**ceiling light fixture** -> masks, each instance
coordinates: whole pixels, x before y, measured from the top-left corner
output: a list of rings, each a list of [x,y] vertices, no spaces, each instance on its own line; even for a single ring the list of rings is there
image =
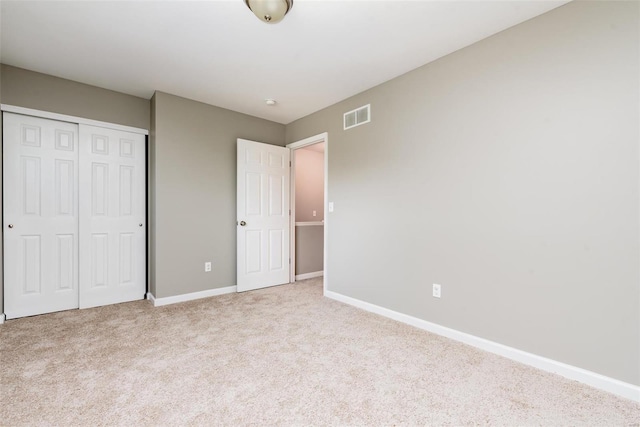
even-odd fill
[[[276,103],[277,102],[273,99],[266,99],[265,101],[268,106],[274,106]]]
[[[249,9],[262,21],[271,24],[280,22],[284,17],[293,7],[293,0],[244,0]]]

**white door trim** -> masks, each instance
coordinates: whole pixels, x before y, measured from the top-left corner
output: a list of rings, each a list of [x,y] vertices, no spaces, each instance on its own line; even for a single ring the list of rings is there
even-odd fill
[[[328,158],[329,144],[328,131],[320,134],[303,139],[286,145],[293,153],[290,157],[292,162],[290,183],[291,189],[290,201],[291,205],[290,228],[290,237],[291,241],[290,245],[291,253],[290,280],[292,283],[296,281],[295,270],[296,259],[295,258],[295,161],[294,150],[318,143],[324,142],[325,146],[324,153],[324,227],[323,269],[324,273],[323,288],[323,294],[326,294],[328,287],[328,248],[329,244],[328,233],[329,226],[328,195]]]
[[[78,124],[83,124],[117,130],[147,135],[149,134],[148,130],[139,128],[116,124],[79,117],[66,115],[28,108],[5,104],[0,104],[0,109],[3,111],[41,118],[49,119]]]

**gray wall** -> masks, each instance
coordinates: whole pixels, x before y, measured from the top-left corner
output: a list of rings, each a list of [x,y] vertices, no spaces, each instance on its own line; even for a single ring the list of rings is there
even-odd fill
[[[235,285],[236,281],[236,139],[241,138],[284,146],[285,130],[284,125],[156,91],[155,104],[154,156],[155,160],[154,206],[155,214],[155,264],[151,267],[155,280],[155,297],[159,298]],[[213,272],[204,273],[205,261],[213,262]]]
[[[296,253],[295,264],[295,275],[323,271],[324,226],[320,225],[314,225],[312,226],[296,226],[295,253]]]
[[[149,101],[144,99],[108,90],[23,69],[1,64],[0,68],[1,78],[0,83],[1,103],[69,115],[146,129],[149,129],[150,109]],[[0,196],[2,189],[1,161],[0,163]],[[2,270],[0,265],[0,289],[2,289]],[[2,291],[0,293],[0,309],[3,309]],[[0,249],[0,260],[3,253]]]
[[[3,103],[13,105],[107,122],[141,128],[149,130],[150,110],[149,100],[60,78],[2,64]]]
[[[288,143],[329,131],[329,200],[336,204],[329,220],[329,290],[631,383],[640,385],[639,168],[639,6],[637,2],[573,2],[286,126]],[[341,128],[342,113],[371,102],[373,122],[344,132]],[[442,283],[442,299],[431,297],[431,284]]]

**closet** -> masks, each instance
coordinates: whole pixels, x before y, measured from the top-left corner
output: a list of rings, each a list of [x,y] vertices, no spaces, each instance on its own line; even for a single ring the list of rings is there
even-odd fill
[[[3,216],[4,260],[4,312],[8,319],[77,308],[85,308],[143,299],[146,288],[146,270],[145,135],[106,126],[94,126],[3,112]]]

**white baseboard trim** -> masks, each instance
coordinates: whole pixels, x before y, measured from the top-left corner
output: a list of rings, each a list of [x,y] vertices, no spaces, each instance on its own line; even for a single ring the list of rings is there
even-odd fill
[[[147,292],[145,296],[145,300],[146,299],[155,304],[155,298],[151,292]]]
[[[0,316],[0,324],[3,324],[5,322],[6,318],[5,314],[3,313],[1,313]]]
[[[316,271],[318,272],[313,272],[301,274],[295,276],[295,280],[302,280],[314,278],[323,276],[324,272],[325,271]]]
[[[640,386],[631,384],[590,371],[504,345],[420,319],[328,290],[324,292],[324,296],[349,305],[401,322],[478,348],[527,365],[571,379],[640,403]]]
[[[174,296],[159,298],[154,297],[152,294],[148,293],[147,296],[153,303],[155,308],[156,307],[199,299],[237,292],[237,286],[230,286],[228,287],[218,288],[204,291],[196,292]]]

